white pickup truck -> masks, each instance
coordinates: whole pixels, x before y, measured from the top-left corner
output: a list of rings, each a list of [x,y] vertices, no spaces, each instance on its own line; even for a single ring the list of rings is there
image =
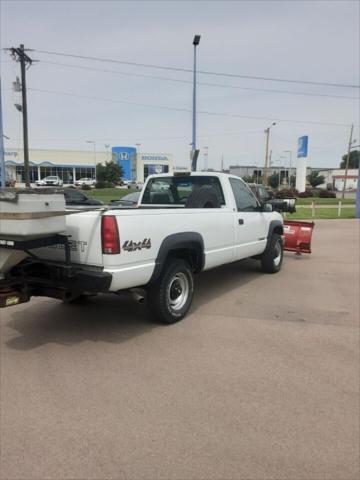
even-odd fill
[[[275,273],[280,270],[283,258],[283,220],[280,214],[272,210],[271,204],[260,204],[246,184],[238,177],[220,173],[194,172],[175,175],[155,175],[148,177],[140,196],[137,208],[121,208],[101,207],[97,209],[69,214],[66,218],[66,233],[70,242],[31,249],[31,255],[7,273],[3,281],[22,294],[22,302],[35,295],[52,297],[68,301],[97,293],[117,293],[130,290],[145,292],[150,310],[156,319],[170,324],[183,318],[190,308],[194,291],[193,275],[202,271],[249,257],[260,260],[263,272]],[[64,248],[68,254],[64,263]]]

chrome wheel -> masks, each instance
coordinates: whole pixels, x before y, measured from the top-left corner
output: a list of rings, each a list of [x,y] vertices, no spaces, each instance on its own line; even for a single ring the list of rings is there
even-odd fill
[[[171,279],[169,283],[167,294],[168,300],[169,305],[172,310],[180,310],[184,306],[187,301],[189,294],[190,290],[189,281],[186,275],[181,272],[177,272]]]
[[[276,242],[274,250],[274,259],[273,259],[275,267],[279,266],[280,263],[282,258],[282,246],[279,240],[278,242]]]

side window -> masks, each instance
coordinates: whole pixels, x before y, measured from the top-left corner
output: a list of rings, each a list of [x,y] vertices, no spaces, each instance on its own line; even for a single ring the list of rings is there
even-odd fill
[[[258,204],[255,197],[245,186],[242,181],[234,178],[229,178],[230,182],[234,195],[238,211],[254,211]]]

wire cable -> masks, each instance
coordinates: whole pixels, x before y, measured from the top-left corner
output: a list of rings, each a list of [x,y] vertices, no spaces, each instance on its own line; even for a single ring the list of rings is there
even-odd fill
[[[347,88],[360,88],[360,85],[313,81],[289,79],[241,74],[236,74],[232,73],[197,70],[197,73],[205,75],[224,76],[224,77],[237,78],[278,82],[324,86]],[[68,53],[34,49],[35,52],[49,55],[62,56],[80,59],[102,62],[109,63],[116,63],[139,67],[174,71],[192,73],[192,70],[186,68],[160,65],[143,63],[112,59]]]
[[[284,90],[270,89],[263,89],[250,87],[246,87],[234,85],[228,85],[215,83],[201,82],[197,82],[198,85],[234,89],[239,89],[249,91],[255,91],[267,93],[273,93],[310,96],[318,97],[335,98],[355,100],[360,100],[360,97],[316,93],[302,92],[296,92]],[[86,66],[66,64],[58,62],[45,61],[40,63],[86,70],[100,72],[116,74],[126,76],[131,76],[143,78],[147,78],[167,81],[192,85],[192,81],[159,76],[142,74],[130,72],[121,72],[117,70],[113,70],[103,69]]]
[[[87,100],[103,101],[113,103],[118,103],[143,107],[154,108],[172,111],[191,113],[193,111],[187,108],[170,106],[150,104],[129,101],[98,97],[77,94],[59,91],[45,90],[34,88],[27,88],[32,91],[44,93],[61,95],[86,99]],[[202,110],[198,110],[198,114],[236,118],[240,118],[254,120],[274,121],[288,123],[294,123],[331,126],[338,127],[346,127],[350,125],[348,124],[332,123],[306,120],[288,119],[283,119],[275,117],[242,115],[234,113],[218,112]]]

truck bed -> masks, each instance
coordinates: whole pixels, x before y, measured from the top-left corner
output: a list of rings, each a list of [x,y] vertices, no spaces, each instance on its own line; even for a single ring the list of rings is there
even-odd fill
[[[137,209],[110,209],[105,211],[97,210],[87,211],[66,216],[66,233],[69,237],[72,263],[85,266],[100,267],[113,275],[111,290],[115,291],[125,288],[131,288],[149,281],[154,270],[157,256],[164,238],[179,232],[201,232],[204,239],[205,257],[205,269],[231,261],[233,252],[234,234],[232,212],[230,208],[209,209],[159,208],[151,208],[146,207]],[[110,215],[116,217],[119,232],[121,249],[120,254],[116,255],[107,255],[102,253],[101,232],[101,220],[103,215]],[[55,261],[62,261],[64,257],[63,246],[57,245],[31,251],[39,258]]]

